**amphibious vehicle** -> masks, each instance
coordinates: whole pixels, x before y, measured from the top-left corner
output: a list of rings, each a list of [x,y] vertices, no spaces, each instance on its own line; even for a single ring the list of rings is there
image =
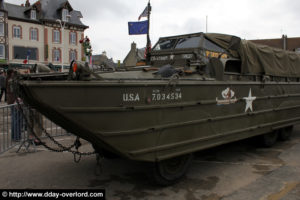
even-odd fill
[[[97,151],[105,156],[116,155],[133,160],[149,162],[153,167],[154,177],[157,182],[164,185],[172,184],[184,176],[191,161],[193,153],[200,150],[235,141],[256,136],[260,136],[264,145],[271,146],[278,138],[285,140],[289,138],[293,125],[300,121],[300,56],[295,53],[256,44],[246,41],[234,36],[221,34],[195,33],[191,34],[160,38],[151,51],[150,59],[146,66],[133,67],[124,71],[104,72],[97,73],[93,72],[86,66],[77,62],[72,62],[69,73],[28,74],[18,78],[18,88],[24,101],[38,110],[43,114],[68,131],[82,138],[91,142]]]

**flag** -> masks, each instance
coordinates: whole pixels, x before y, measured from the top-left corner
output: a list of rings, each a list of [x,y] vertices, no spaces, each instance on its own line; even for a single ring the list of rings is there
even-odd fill
[[[152,45],[150,40],[149,43],[148,47],[146,46],[144,54],[144,58],[147,58],[147,54],[150,53]]]
[[[31,53],[30,49],[29,51],[28,49],[26,58],[23,62],[23,64],[28,64],[29,62],[29,58]]]
[[[133,35],[146,34],[148,33],[148,20],[144,21],[138,22],[128,22],[129,35]]]
[[[148,17],[148,6],[146,6],[146,8],[144,10],[140,15],[138,19],[139,20],[143,17]]]

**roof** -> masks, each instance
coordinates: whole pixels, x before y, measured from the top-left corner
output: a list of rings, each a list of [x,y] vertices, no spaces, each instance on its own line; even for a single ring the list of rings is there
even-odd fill
[[[28,18],[25,16],[25,12],[27,8],[25,7],[24,7],[17,5],[8,3],[4,3],[4,7],[8,12],[8,17],[11,18],[23,19]],[[29,18],[28,20],[30,20]]]
[[[4,7],[8,12],[8,17],[11,18],[24,21],[28,21],[41,23],[45,21],[49,21],[54,22],[58,19],[61,19],[62,14],[61,13],[62,7],[63,9],[65,5],[69,10],[69,15],[71,16],[68,23],[66,24],[69,24],[82,27],[84,28],[88,28],[88,26],[84,25],[81,21],[82,15],[80,11],[73,10],[73,9],[68,1],[69,0],[39,0],[31,6],[29,7],[21,6],[13,4],[8,3],[4,3]],[[39,15],[39,19],[35,20],[30,19],[30,15],[25,14],[34,7],[38,8]]]
[[[259,44],[267,45],[272,47],[279,48],[283,49],[284,47],[284,40],[286,40],[286,50],[293,51],[298,48],[300,48],[300,37],[296,37],[288,38],[287,36],[285,37],[273,39],[267,39],[251,40],[249,41]]]
[[[145,53],[146,47],[138,49],[137,50],[137,55],[138,61],[145,60]]]

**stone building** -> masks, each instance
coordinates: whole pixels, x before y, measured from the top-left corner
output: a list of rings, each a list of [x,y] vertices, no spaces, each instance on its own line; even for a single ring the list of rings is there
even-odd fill
[[[137,44],[133,42],[131,45],[131,48],[129,52],[123,61],[124,67],[132,67],[142,65],[146,64],[145,63],[145,48],[137,49],[136,45]]]
[[[102,54],[97,55],[93,55],[92,57],[93,65],[95,65],[100,67],[104,69],[115,69],[117,67],[116,62],[115,64],[112,58],[109,59],[107,56],[105,51],[103,51]]]

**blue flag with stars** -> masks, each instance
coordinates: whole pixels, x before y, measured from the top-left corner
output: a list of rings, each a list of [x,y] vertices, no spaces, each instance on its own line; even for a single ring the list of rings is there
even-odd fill
[[[148,32],[148,20],[144,21],[136,22],[128,22],[129,35],[134,35],[147,34]]]

